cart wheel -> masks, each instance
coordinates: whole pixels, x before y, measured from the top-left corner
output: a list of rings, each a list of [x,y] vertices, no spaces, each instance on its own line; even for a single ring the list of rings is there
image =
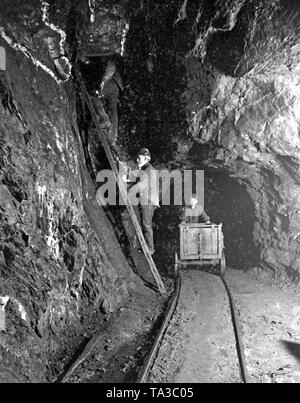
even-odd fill
[[[225,274],[226,268],[226,262],[224,250],[222,252],[220,263],[220,269],[221,275]]]

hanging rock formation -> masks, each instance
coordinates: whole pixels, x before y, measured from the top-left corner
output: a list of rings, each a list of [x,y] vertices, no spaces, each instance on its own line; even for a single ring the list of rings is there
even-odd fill
[[[300,94],[300,20],[299,7],[292,2],[270,1],[262,2],[258,1],[244,2],[235,0],[235,10],[239,9],[239,13],[234,15],[234,21],[229,29],[226,21],[231,20],[233,16],[228,6],[222,14],[217,1],[213,11],[205,1],[206,10],[201,18],[211,13],[207,21],[199,22],[199,37],[191,54],[190,64],[194,67],[187,70],[191,81],[193,71],[198,72],[198,80],[204,77],[203,83],[206,88],[206,97],[198,96],[194,102],[189,104],[190,130],[195,141],[212,146],[206,160],[209,165],[223,167],[242,184],[246,186],[254,204],[256,219],[253,231],[253,237],[261,251],[261,261],[264,267],[298,280],[300,272],[300,176],[300,140],[299,136],[300,110],[299,98]],[[188,98],[193,88],[191,84],[187,94]]]

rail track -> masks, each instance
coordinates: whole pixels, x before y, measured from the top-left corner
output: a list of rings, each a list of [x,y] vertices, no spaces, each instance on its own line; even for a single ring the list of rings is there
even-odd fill
[[[188,269],[178,272],[175,283],[175,290],[167,305],[164,317],[150,351],[141,369],[135,382],[140,383],[192,383],[196,382],[203,383],[209,382],[220,383],[251,383],[251,379],[248,373],[243,340],[242,328],[239,316],[231,290],[224,274],[217,275],[197,270]],[[80,355],[64,374],[57,379],[56,383],[67,382],[75,369],[88,359],[91,352],[97,343],[100,335],[95,335],[88,343]],[[187,339],[193,339],[193,344],[186,348]],[[179,354],[184,355],[184,360],[178,360]],[[217,376],[218,368],[224,373]],[[159,375],[163,367],[163,378]],[[205,353],[211,349],[216,352]],[[209,371],[213,376],[206,376]],[[183,374],[176,375],[180,370]]]
[[[181,316],[179,304],[186,304],[186,301],[181,301],[184,297],[183,293],[186,292],[197,295],[197,284],[202,284],[202,287],[206,288],[205,281],[210,286],[217,287],[215,295],[220,293],[221,288],[223,288],[224,296],[221,304],[223,311],[227,299],[227,312],[221,314],[221,317],[226,316],[230,318],[227,327],[231,329],[232,349],[235,349],[236,359],[236,365],[238,374],[232,382],[251,383],[251,379],[248,373],[243,340],[242,327],[238,313],[230,287],[226,279],[226,274],[222,273],[218,276],[214,274],[193,270],[192,280],[187,279],[190,275],[191,271],[186,270],[178,273],[176,280],[175,290],[168,306],[165,316],[150,353],[145,362],[139,374],[137,383],[158,382],[174,382],[174,377],[166,375],[163,381],[153,375],[155,368],[165,366],[168,361],[172,360],[171,355],[176,356],[183,346],[179,347],[177,353],[172,353],[176,348],[175,344],[172,339],[176,333],[175,328],[178,328],[178,323],[171,323],[175,321],[174,316]],[[185,379],[180,377],[176,382],[198,382],[197,376],[191,377],[196,374],[188,369],[188,375]],[[200,371],[205,371],[206,363],[199,362]],[[197,354],[191,351],[190,356],[192,362]],[[193,327],[198,328],[196,323],[185,332],[188,333]],[[162,344],[169,345],[169,347],[164,347],[166,351],[163,351]],[[216,353],[217,361],[222,354]],[[187,367],[189,358],[185,357]],[[191,283],[188,289],[186,287],[189,281]],[[196,341],[201,346],[202,340]],[[230,382],[230,377],[223,382]],[[181,289],[183,281],[185,289]],[[206,322],[210,321],[209,315]],[[220,362],[219,367],[223,366]],[[203,379],[200,375],[199,380]],[[235,355],[230,352],[229,355]],[[201,362],[201,353],[199,359]],[[225,339],[229,338],[228,334]],[[171,335],[167,335],[168,331]]]

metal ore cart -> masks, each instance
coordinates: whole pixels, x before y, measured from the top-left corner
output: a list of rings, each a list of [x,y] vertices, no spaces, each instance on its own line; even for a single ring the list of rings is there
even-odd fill
[[[221,274],[224,274],[226,269],[226,263],[224,249],[224,239],[222,229],[222,224],[209,224],[197,223],[189,224],[185,223],[180,225],[180,259],[176,253],[175,258],[175,272],[177,272],[180,267],[186,267],[191,265],[196,266],[218,266]]]

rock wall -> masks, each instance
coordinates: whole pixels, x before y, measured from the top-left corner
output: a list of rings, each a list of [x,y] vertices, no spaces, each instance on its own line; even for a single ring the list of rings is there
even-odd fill
[[[113,229],[102,208],[97,205],[95,197],[96,189],[86,169],[81,139],[78,131],[76,111],[76,93],[71,78],[62,77],[52,59],[48,41],[41,40],[36,47],[33,43],[37,32],[41,33],[43,24],[40,3],[33,1],[5,2],[1,3],[0,23],[1,29],[0,45],[6,49],[7,69],[0,75],[0,219],[0,382],[13,381],[43,381],[49,356],[55,353],[63,336],[68,338],[68,328],[80,326],[82,319],[94,312],[113,312],[123,303],[137,283],[119,245]],[[58,7],[55,19],[48,22],[54,25],[61,20],[67,27],[68,11],[61,14]],[[46,37],[51,37],[48,26]]]
[[[300,229],[300,181],[299,177],[300,161],[299,116],[300,76],[299,62],[300,58],[300,28],[299,7],[292,2],[270,1],[263,2],[252,1],[240,7],[230,31],[225,22],[230,14],[229,9],[218,15],[218,21],[224,21],[214,30],[216,18],[211,17],[207,26],[199,31],[199,40],[190,56],[198,68],[199,75],[206,78],[206,99],[201,97],[189,107],[190,129],[195,141],[210,146],[206,159],[209,165],[222,167],[246,187],[254,203],[256,220],[253,231],[254,240],[260,248],[262,266],[293,279],[299,279],[300,271],[299,241]],[[223,43],[227,46],[222,52],[215,53]],[[244,45],[241,49],[237,41],[243,41]],[[215,16],[220,8],[216,5]],[[207,73],[203,72],[206,67]]]

